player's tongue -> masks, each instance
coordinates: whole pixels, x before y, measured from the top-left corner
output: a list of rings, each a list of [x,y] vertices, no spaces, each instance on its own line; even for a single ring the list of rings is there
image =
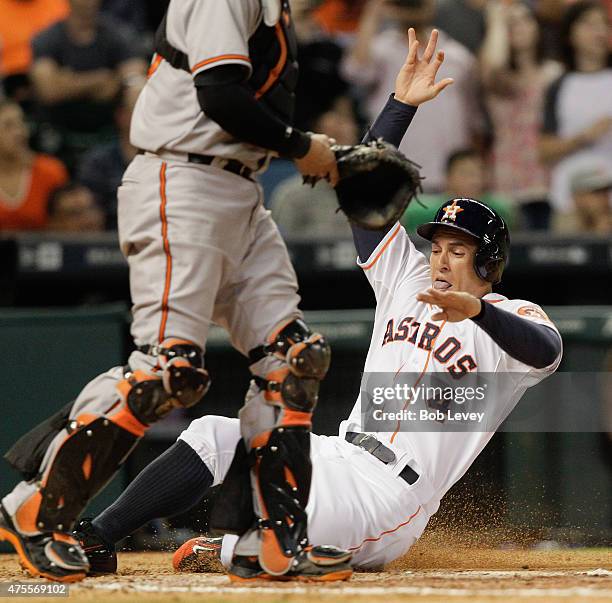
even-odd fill
[[[450,288],[451,284],[448,282],[444,280],[440,279],[436,279],[433,283],[433,288],[439,290],[445,290]]]

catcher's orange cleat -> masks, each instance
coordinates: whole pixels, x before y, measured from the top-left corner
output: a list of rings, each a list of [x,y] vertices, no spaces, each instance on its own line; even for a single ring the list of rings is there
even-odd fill
[[[40,577],[59,582],[75,582],[84,579],[89,569],[89,563],[79,544],[71,535],[58,532],[46,532],[39,535],[30,537],[22,535],[16,528],[5,510],[0,505],[0,539],[10,542],[19,556],[20,565],[33,577]]]
[[[222,573],[225,571],[220,560],[222,538],[218,538],[202,536],[188,540],[175,551],[172,562],[175,571],[180,572],[207,573]]]

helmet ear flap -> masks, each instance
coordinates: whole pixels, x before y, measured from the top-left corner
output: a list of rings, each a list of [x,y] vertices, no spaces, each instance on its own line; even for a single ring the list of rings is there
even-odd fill
[[[500,257],[498,245],[494,245],[493,249],[489,246],[485,246],[477,251],[475,258],[475,270],[478,276],[484,280],[493,284],[497,284],[501,281],[501,277],[505,264],[503,257]]]
[[[478,276],[484,280],[493,284],[498,284],[501,280],[501,274],[503,271],[504,263],[503,259],[490,259],[484,261],[484,263],[477,264],[476,269]]]

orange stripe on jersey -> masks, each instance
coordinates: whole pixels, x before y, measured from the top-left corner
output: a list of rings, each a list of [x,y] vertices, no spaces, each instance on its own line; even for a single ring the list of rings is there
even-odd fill
[[[218,62],[229,60],[240,60],[245,61],[249,63],[251,62],[249,57],[244,55],[232,54],[225,54],[227,55],[222,55],[201,61],[197,63],[193,68],[192,66],[191,72],[193,73],[202,67]]]
[[[435,343],[437,339],[442,331],[447,321],[445,320],[440,327],[438,334],[432,340],[430,349],[429,349],[424,367],[419,376],[412,387],[415,389],[423,377],[428,367],[429,362],[433,351],[435,347]],[[396,428],[390,439],[390,443],[393,443],[395,438],[399,431],[400,427],[400,421],[398,420]],[[402,410],[405,410],[410,402],[408,399],[404,405]]]
[[[163,57],[156,53],[155,52],[154,56],[147,73],[147,79],[152,77],[159,67],[163,60]]]
[[[162,300],[162,316],[159,329],[158,338],[160,344],[165,338],[165,330],[169,311],[168,302],[171,282],[172,268],[172,258],[168,236],[168,227],[166,209],[167,204],[166,189],[166,176],[167,164],[163,162],[160,171],[160,195],[161,199],[160,206],[161,231],[163,243],[163,247],[166,258],[166,269],[164,289]]]
[[[279,77],[286,65],[288,53],[287,48],[287,43],[282,26],[278,22],[275,28],[275,33],[279,41],[281,51],[279,59],[277,63],[271,71],[266,81],[259,90],[255,93],[255,98],[258,99],[262,96],[272,87]]]
[[[415,513],[414,513],[405,521],[401,523],[393,529],[382,532],[378,537],[372,537],[364,539],[358,546],[348,548],[349,551],[354,551],[360,549],[365,543],[370,542],[375,542],[380,540],[384,536],[395,532],[399,529],[409,524],[421,511],[422,507],[419,505]]]
[[[373,267],[387,248],[392,241],[398,234],[401,227],[399,223],[394,232],[387,241],[382,248],[378,253],[372,260],[370,263],[362,267],[363,271],[368,270]]]

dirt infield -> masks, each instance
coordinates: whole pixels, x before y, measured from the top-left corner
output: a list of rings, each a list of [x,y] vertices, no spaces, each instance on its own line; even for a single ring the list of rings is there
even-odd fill
[[[535,601],[539,603],[556,601],[571,602],[612,602],[612,549],[567,549],[547,551],[436,547],[420,542],[407,556],[383,572],[357,573],[350,582],[323,586],[263,582],[256,586],[231,586],[225,576],[220,574],[175,574],[171,568],[171,553],[120,553],[119,558],[120,569],[117,575],[89,579],[71,587],[70,600],[93,602],[112,601],[118,603],[130,601],[181,602],[200,601],[230,603],[256,600],[260,603],[284,602],[291,603],[327,599],[335,601],[367,601],[384,597],[385,603],[425,601],[429,602],[468,601],[472,603]],[[28,580],[18,567],[15,555],[0,555],[0,582]]]

